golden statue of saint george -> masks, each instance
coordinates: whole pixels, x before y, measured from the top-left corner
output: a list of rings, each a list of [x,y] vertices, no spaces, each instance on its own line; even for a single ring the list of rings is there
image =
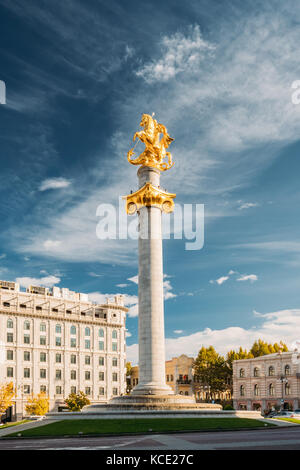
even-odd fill
[[[174,139],[170,137],[165,126],[159,123],[151,116],[147,114],[143,114],[140,124],[144,129],[134,134],[133,141],[137,138],[145,144],[145,150],[135,159],[130,158],[134,155],[135,146],[130,150],[128,151],[127,156],[129,162],[134,165],[141,165],[154,167],[162,171],[170,169],[174,164],[171,153],[166,151],[170,144]],[[164,158],[168,158],[168,162],[164,162]],[[161,133],[162,137],[160,138]]]

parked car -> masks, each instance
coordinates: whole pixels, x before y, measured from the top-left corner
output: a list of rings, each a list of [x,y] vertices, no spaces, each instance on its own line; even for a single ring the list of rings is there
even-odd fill
[[[293,413],[292,411],[283,410],[278,412],[273,416],[271,417],[275,418],[286,417],[291,417]]]
[[[291,417],[300,419],[300,409],[297,409],[293,411],[291,415]]]

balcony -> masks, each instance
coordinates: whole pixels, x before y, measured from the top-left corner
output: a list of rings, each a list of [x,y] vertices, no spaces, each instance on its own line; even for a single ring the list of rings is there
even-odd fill
[[[192,380],[188,379],[178,379],[176,380],[177,384],[180,384],[187,385],[191,384]]]

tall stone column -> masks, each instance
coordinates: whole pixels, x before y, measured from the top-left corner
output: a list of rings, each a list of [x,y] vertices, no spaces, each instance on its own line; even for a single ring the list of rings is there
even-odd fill
[[[161,224],[162,208],[154,205],[143,205],[138,209],[139,225],[139,260],[138,283],[139,309],[139,384],[132,390],[132,395],[169,395],[174,393],[170,387],[166,385],[165,376],[165,351],[164,318],[163,277],[162,232]],[[139,188],[143,188],[148,183],[160,191],[160,171],[152,167],[143,166],[138,170]]]

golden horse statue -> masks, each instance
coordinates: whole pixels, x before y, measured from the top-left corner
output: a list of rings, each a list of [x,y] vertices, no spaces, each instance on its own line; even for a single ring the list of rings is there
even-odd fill
[[[141,119],[140,126],[144,128],[143,130],[135,133],[133,139],[134,142],[137,137],[141,142],[145,144],[145,150],[135,159],[131,158],[134,153],[135,146],[127,152],[127,157],[129,162],[134,165],[141,165],[154,167],[162,171],[170,169],[174,164],[171,153],[166,151],[170,144],[174,139],[170,137],[165,126],[159,123],[151,116],[147,114],[143,114]],[[168,162],[164,162],[165,158],[167,158]],[[161,133],[162,137],[160,138]]]

